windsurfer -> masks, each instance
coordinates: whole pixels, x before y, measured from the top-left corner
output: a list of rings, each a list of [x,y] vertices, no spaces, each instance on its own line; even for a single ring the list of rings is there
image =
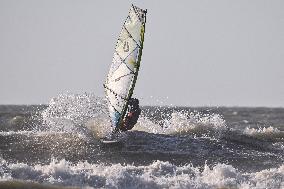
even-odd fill
[[[129,101],[128,108],[128,112],[125,117],[122,123],[120,130],[123,131],[131,130],[137,122],[138,119],[141,112],[141,110],[139,106],[139,100],[135,98],[131,98]]]

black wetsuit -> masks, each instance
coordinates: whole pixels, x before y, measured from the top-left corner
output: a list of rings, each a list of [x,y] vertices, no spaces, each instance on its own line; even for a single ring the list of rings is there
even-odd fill
[[[123,123],[120,129],[122,131],[124,131],[131,130],[137,122],[138,119],[141,112],[141,110],[139,106],[139,102],[138,99],[130,99],[128,106],[128,112],[126,116],[123,121]]]

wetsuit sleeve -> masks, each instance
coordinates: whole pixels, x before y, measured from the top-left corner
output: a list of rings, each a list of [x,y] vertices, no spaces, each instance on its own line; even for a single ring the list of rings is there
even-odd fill
[[[133,112],[133,116],[132,121],[133,126],[137,123],[140,113],[141,115],[141,110],[139,107],[137,110]]]

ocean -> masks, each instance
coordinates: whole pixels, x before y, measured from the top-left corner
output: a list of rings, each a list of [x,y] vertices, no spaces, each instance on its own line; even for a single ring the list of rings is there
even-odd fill
[[[121,142],[107,145],[100,143],[99,138],[110,132],[110,124],[105,100],[93,94],[62,94],[54,98],[46,105],[0,105],[0,188],[123,188],[127,189],[144,188],[182,188],[205,189],[221,188],[260,189],[265,188],[284,189],[284,108],[250,107],[190,107],[156,106],[143,106],[141,115],[133,130],[121,134]]]

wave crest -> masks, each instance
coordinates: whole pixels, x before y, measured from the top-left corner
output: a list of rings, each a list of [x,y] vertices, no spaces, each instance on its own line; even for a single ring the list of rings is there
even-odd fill
[[[115,164],[110,165],[94,164],[84,162],[72,163],[64,159],[60,160],[53,159],[50,164],[44,165],[37,164],[33,166],[22,163],[10,164],[2,159],[0,173],[1,181],[18,179],[19,180],[29,180],[41,183],[67,186],[84,187],[96,188],[100,187],[107,188],[194,188],[198,189],[207,188],[240,188],[244,189],[253,188],[281,188],[284,184],[284,164],[278,168],[273,168],[251,173],[244,173],[239,171],[230,165],[218,163],[212,166],[204,165],[204,167],[194,167],[191,165],[177,166],[168,162],[156,161],[148,165],[142,166]]]
[[[283,141],[284,137],[284,132],[279,130],[280,129],[275,128],[271,126],[267,127],[264,127],[256,129],[254,128],[246,127],[243,132],[244,132],[244,134],[255,137],[261,139],[263,139],[275,141]]]
[[[225,120],[218,114],[202,114],[199,112],[179,111],[171,113],[168,119],[164,119],[162,125],[155,123],[146,117],[142,117],[138,120],[138,124],[133,128],[136,130],[149,132],[159,134],[178,135],[182,135],[193,134],[199,136],[214,136],[218,138],[227,128]]]

